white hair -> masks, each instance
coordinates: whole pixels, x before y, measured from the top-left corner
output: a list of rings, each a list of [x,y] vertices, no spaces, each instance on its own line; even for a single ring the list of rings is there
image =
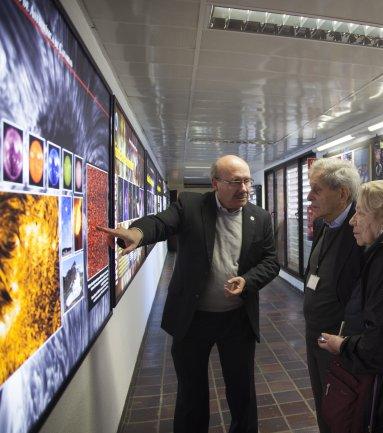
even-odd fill
[[[309,173],[309,177],[315,175],[319,175],[320,179],[330,188],[334,190],[343,187],[347,189],[350,193],[349,202],[356,200],[361,181],[358,171],[352,163],[348,161],[335,158],[322,158],[315,161],[310,168]]]
[[[373,215],[375,219],[383,223],[383,180],[378,180],[365,183],[360,187],[358,198],[358,202],[365,208],[365,210]]]

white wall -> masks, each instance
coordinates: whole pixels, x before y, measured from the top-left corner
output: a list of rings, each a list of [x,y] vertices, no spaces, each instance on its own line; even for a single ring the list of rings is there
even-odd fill
[[[156,245],[141,268],[114,310],[111,318],[93,346],[82,364],[43,426],[39,433],[115,433],[118,427],[143,335],[167,251],[166,243],[162,242]]]

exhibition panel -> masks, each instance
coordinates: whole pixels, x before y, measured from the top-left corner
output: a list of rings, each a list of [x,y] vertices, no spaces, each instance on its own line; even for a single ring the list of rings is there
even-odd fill
[[[115,227],[119,227],[128,228],[131,223],[136,219],[145,215],[144,202],[145,174],[145,153],[144,149],[130,125],[119,104],[115,100],[114,108],[113,125],[114,171],[114,192],[115,198],[114,217]],[[114,303],[118,302],[125,290],[143,262],[145,258],[145,248],[143,247],[137,249],[126,255],[122,255],[122,249],[117,247],[116,242],[115,265],[115,280]]]
[[[40,0],[5,0],[0,3],[0,123],[0,419],[1,433],[26,432],[37,428],[111,314],[109,282],[109,253],[106,238],[95,231],[97,225],[108,225],[109,199],[110,92],[55,2]]]

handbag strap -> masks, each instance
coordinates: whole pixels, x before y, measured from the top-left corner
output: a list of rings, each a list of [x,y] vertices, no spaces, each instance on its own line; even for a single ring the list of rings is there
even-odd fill
[[[377,405],[378,395],[378,389],[379,381],[381,382],[382,377],[378,375],[376,375],[374,380],[372,402],[370,418],[368,427],[368,431],[369,433],[373,433],[375,414]]]

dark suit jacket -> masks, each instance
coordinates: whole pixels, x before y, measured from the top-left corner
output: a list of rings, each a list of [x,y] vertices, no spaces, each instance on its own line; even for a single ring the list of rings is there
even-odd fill
[[[172,203],[168,209],[154,216],[147,216],[136,221],[130,226],[140,228],[144,234],[142,245],[148,244],[166,239],[173,234],[177,234],[178,250],[174,271],[170,282],[162,320],[162,328],[179,340],[184,337],[191,323],[201,293],[205,290],[211,266],[214,246],[217,208],[214,192],[203,194],[182,192],[177,202]],[[257,338],[259,341],[259,290],[273,279],[279,273],[279,267],[276,258],[270,215],[262,209],[248,202],[243,208],[242,243],[239,264],[238,275],[243,277],[246,281],[245,290],[242,295],[251,324]]]
[[[341,307],[345,307],[349,301],[353,290],[360,276],[363,263],[363,254],[364,248],[358,246],[353,234],[353,229],[350,225],[349,222],[355,212],[355,203],[353,203],[347,216],[340,229],[341,231],[341,249],[336,256],[336,273],[334,276],[335,288]],[[324,229],[324,223],[323,219],[319,219],[314,222],[314,237],[311,250],[310,257]],[[305,286],[306,286],[309,269],[308,264],[305,275]]]

